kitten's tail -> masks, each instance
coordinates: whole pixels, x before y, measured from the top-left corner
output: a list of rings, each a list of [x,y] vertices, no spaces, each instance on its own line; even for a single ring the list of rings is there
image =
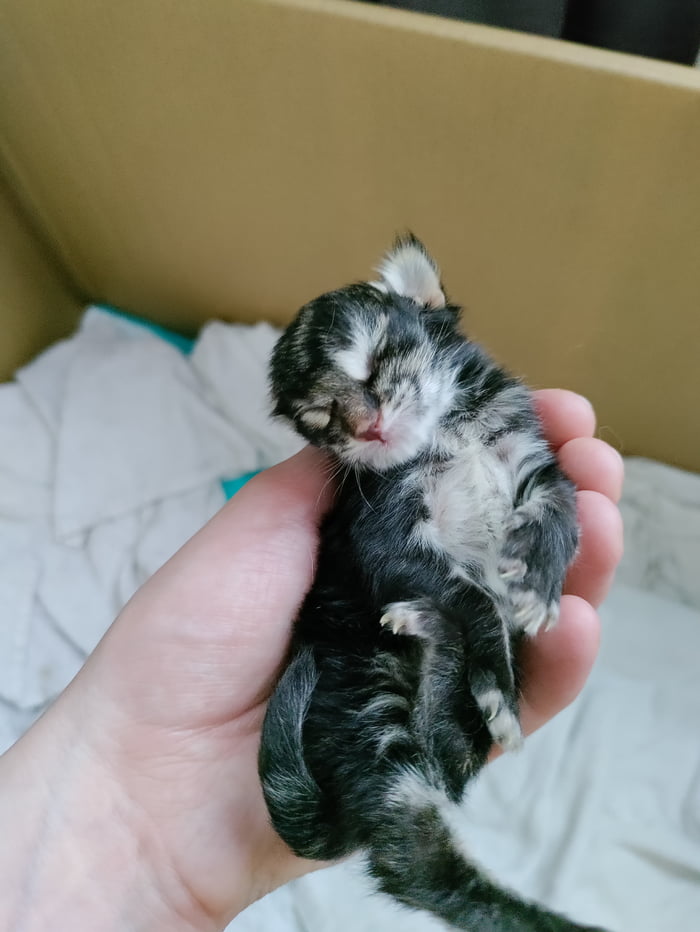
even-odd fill
[[[317,860],[332,860],[360,847],[366,851],[369,869],[382,891],[408,906],[430,912],[455,928],[475,932],[604,932],[571,922],[496,886],[470,856],[467,846],[454,830],[459,821],[457,807],[442,787],[440,778],[421,757],[420,749],[387,767],[394,775],[385,797],[355,813],[350,832],[337,829],[342,814],[336,801],[328,800],[308,769],[303,750],[302,729],[319,676],[311,649],[298,652],[284,673],[269,704],[263,728],[259,767],[265,797],[275,829],[298,855]]]
[[[275,829],[294,851],[312,859],[326,859],[343,855],[344,851],[334,851],[331,841],[331,829],[324,815],[324,798],[306,763],[303,752],[302,729],[318,676],[312,652],[306,648],[296,655],[283,674],[270,700],[264,722],[259,757],[259,770],[266,802]]]
[[[424,775],[411,767],[405,769],[395,784],[383,809],[368,851],[369,869],[382,890],[408,906],[429,911],[454,927],[473,932],[603,932],[603,930],[578,925],[535,904],[524,901],[496,885],[471,858],[465,845],[457,835],[454,826],[457,821],[456,804],[451,802],[443,791],[427,782]]]

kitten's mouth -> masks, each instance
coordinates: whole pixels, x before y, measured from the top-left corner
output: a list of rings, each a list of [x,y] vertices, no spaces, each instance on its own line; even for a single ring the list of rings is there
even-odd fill
[[[359,424],[355,431],[355,439],[367,442],[379,442],[383,444],[387,444],[387,438],[385,432],[385,426],[381,411],[374,418],[365,423]]]

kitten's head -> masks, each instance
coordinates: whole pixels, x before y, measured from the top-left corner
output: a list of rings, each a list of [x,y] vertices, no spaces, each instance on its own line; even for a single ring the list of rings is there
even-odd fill
[[[414,237],[400,239],[379,267],[379,281],[352,285],[324,295],[305,305],[277,343],[271,361],[271,386],[276,414],[286,417],[300,434],[315,445],[332,450],[342,461],[381,471],[413,459],[432,442],[439,421],[452,402],[455,390],[454,351],[464,341],[457,335],[458,308],[447,305],[435,263]]]

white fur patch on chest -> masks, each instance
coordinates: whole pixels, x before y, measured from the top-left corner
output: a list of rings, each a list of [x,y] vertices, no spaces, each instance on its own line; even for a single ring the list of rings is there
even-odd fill
[[[503,535],[506,521],[511,513],[514,491],[514,478],[512,469],[498,457],[495,450],[475,440],[468,444],[444,467],[434,467],[421,477],[424,504],[429,516],[417,525],[414,532],[416,542],[443,552],[464,569],[479,567],[490,577],[489,567],[495,566],[498,546]]]

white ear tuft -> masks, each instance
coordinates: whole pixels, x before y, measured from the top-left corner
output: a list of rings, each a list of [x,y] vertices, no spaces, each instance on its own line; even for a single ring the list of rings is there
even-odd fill
[[[441,288],[439,271],[435,263],[418,239],[412,236],[399,239],[378,268],[382,283],[387,289],[403,296],[408,297],[425,306],[436,308],[444,307],[446,302],[445,296]]]

